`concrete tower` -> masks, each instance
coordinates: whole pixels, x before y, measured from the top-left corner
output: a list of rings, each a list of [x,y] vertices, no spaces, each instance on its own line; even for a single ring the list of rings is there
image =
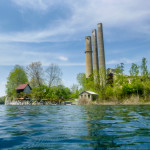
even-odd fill
[[[95,28],[93,31],[92,29],[92,39],[93,53],[93,69],[94,71],[98,71],[99,70],[99,66],[98,55],[97,40],[97,33]]]
[[[104,45],[103,34],[103,30],[102,23],[99,23],[98,26],[98,41],[99,55],[99,60],[100,70],[105,70],[106,69],[105,62],[105,58]]]
[[[100,70],[99,68],[100,72],[100,84],[103,88],[106,84],[106,73],[105,58],[104,45],[103,34],[103,30],[102,23],[99,23],[98,26],[98,40],[99,54],[99,60]]]
[[[86,36],[85,39],[85,47],[86,61],[86,78],[88,78],[93,72],[93,68],[92,57],[92,53],[91,40],[91,36]]]

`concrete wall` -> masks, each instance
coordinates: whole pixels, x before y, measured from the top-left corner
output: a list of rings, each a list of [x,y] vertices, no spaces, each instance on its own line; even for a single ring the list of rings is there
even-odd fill
[[[81,99],[85,99],[92,100],[92,95],[85,92],[81,94],[79,98]]]
[[[51,101],[43,101],[41,100],[42,101],[38,101],[32,100],[34,101],[28,100],[21,100],[15,99],[11,100],[10,98],[6,97],[5,101],[5,105],[51,105],[52,104]]]
[[[12,100],[7,97],[6,97],[5,101],[5,105],[31,105],[30,100],[20,100],[14,99]]]

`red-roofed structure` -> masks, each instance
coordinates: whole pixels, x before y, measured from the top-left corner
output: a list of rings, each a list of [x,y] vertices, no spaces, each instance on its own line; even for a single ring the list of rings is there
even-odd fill
[[[21,86],[20,84],[16,90],[17,90],[17,93],[21,93],[22,92],[27,93],[31,93],[32,88],[31,88],[29,84],[21,84]]]

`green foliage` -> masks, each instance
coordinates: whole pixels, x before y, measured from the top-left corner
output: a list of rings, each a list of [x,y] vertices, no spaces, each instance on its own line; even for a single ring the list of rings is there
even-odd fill
[[[78,98],[79,96],[79,92],[80,94],[78,86],[79,85],[73,84],[71,88],[71,97],[74,98]]]
[[[85,86],[85,90],[90,90],[94,89],[95,86],[93,85],[95,85],[94,82],[94,80],[93,75],[94,77],[93,73],[89,78],[86,79]]]
[[[31,94],[31,95],[33,99],[42,100],[42,99],[55,100],[55,102],[59,102],[70,98],[71,94],[70,89],[65,87],[62,85],[50,87],[45,85],[38,87],[33,87]]]
[[[85,91],[86,83],[86,77],[85,73],[80,73],[78,74],[77,75],[77,80],[83,91],[84,89]]]
[[[78,98],[80,92],[86,90],[92,91],[98,93],[101,100],[107,100],[111,99],[120,100],[134,95],[140,97],[145,100],[150,98],[150,83],[146,57],[145,59],[144,57],[142,60],[141,66],[137,66],[139,65],[133,63],[131,67],[129,72],[130,76],[125,75],[123,74],[124,68],[124,64],[122,63],[115,68],[115,72],[113,76],[113,82],[106,82],[106,78],[109,79],[106,75],[106,71],[102,69],[99,73],[94,71],[92,75],[90,75],[90,77],[86,79],[86,77],[85,73],[79,73],[77,76],[77,80],[79,84],[80,88],[80,90],[77,84],[76,86],[75,84],[71,87],[71,91],[70,89],[58,84],[57,80],[61,79],[60,78],[60,69],[57,67],[51,66],[47,72],[49,76],[48,83],[47,85],[45,84],[44,77],[42,65],[40,62],[35,62],[31,64],[27,67],[28,73],[30,79],[30,83],[32,84],[31,98],[39,100],[44,99],[54,100],[56,102],[60,102],[66,99],[74,98]],[[21,84],[29,82],[28,81],[28,79],[23,67],[16,65],[9,75],[6,87],[7,96],[14,97],[18,96],[16,92],[16,88]],[[27,96],[23,93],[20,93],[19,97],[20,96]],[[53,82],[56,75],[59,78],[55,78],[55,82]],[[58,86],[51,86],[53,85],[57,85]],[[138,74],[141,73],[140,75]]]
[[[45,95],[46,97],[45,93],[46,95],[44,86],[39,86],[41,87],[33,87],[31,93],[32,98],[39,100],[44,99]]]
[[[114,88],[110,85],[107,85],[105,88],[105,99],[110,99],[114,97],[114,90],[113,92]],[[101,93],[102,92],[98,93],[101,94]],[[100,97],[102,97],[101,95]]]
[[[16,65],[12,71],[10,73],[7,80],[6,88],[6,92],[8,96],[12,97],[16,97],[17,93],[16,92],[16,88],[21,84],[27,83],[28,81],[28,79],[25,71],[24,68],[18,65]]]
[[[142,75],[144,80],[146,80],[146,79],[148,76],[147,61],[146,58],[144,58],[142,59],[141,70],[141,75]]]
[[[7,97],[4,96],[2,97],[0,97],[0,105],[5,103],[5,98]]]
[[[115,72],[113,75],[113,82],[109,82],[109,80],[105,86],[103,86],[103,80],[105,79],[104,75],[106,74],[103,72],[101,72],[98,74],[94,72],[88,79],[83,78],[79,78],[80,83],[84,83],[84,88],[85,90],[89,90],[95,92],[99,94],[99,99],[102,100],[119,100],[117,101],[124,99],[132,97],[130,96],[135,96],[140,97],[140,98],[145,100],[150,99],[150,81],[148,72],[147,61],[145,57],[144,59],[143,57],[141,66],[136,65],[138,64],[133,63],[131,66],[130,71],[129,69],[130,76],[125,75],[123,74],[124,68],[124,64],[122,63],[115,68]],[[99,79],[96,79],[95,81],[95,77],[99,77]],[[138,74],[141,72],[141,75]],[[139,70],[140,68],[141,70],[141,71]],[[108,80],[109,78],[109,77],[107,78]]]
[[[117,65],[117,67],[115,69],[115,74],[120,75],[118,74],[123,74],[123,66],[119,65]]]
[[[123,93],[125,96],[129,96],[135,93],[136,89],[135,87],[130,84],[126,84],[122,87]]]
[[[132,77],[137,76],[138,76],[139,72],[139,66],[133,63],[132,64],[132,65],[129,71],[130,72],[130,76],[134,76]]]
[[[143,98],[146,100],[149,96],[149,90],[150,86],[149,75],[147,67],[147,62],[146,58],[144,58],[142,59],[141,70],[141,83],[143,86]]]
[[[59,102],[63,100],[68,99],[74,94],[73,98],[78,96],[79,92],[77,88],[76,91],[71,92],[69,88],[67,88],[62,85],[56,85],[58,84],[57,80],[61,80],[60,78],[62,73],[59,67],[55,65],[51,65],[47,70],[48,75],[49,75],[48,83],[46,86],[44,79],[44,73],[43,68],[41,62],[34,62],[27,66],[27,70],[30,81],[30,83],[32,87],[31,93],[29,94],[21,92],[20,94],[16,93],[16,88],[21,84],[27,83],[28,81],[28,79],[25,71],[24,68],[18,65],[16,65],[9,75],[6,87],[7,89],[7,96],[8,96],[13,99],[14,98],[18,97],[18,98],[27,96],[37,100],[47,99],[50,100],[55,100],[55,102]],[[51,86],[55,84],[56,86]]]

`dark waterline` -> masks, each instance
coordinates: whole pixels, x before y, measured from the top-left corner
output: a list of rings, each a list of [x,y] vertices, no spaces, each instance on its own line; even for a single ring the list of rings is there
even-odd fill
[[[137,106],[130,106],[0,106],[0,149],[41,149],[63,149],[67,150],[74,149],[109,149],[150,149],[150,106]]]

